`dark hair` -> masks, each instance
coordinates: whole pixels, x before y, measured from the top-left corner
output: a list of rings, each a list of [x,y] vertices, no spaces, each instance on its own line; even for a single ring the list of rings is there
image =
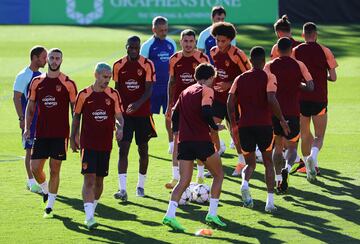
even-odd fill
[[[211,15],[212,13],[212,18],[216,17],[215,16],[215,15],[219,15],[224,14],[226,17],[226,11],[223,6],[214,6],[212,9]]]
[[[274,26],[274,30],[277,31],[290,32],[291,28],[291,23],[290,23],[288,18],[287,15],[283,15],[282,17],[275,22]]]
[[[53,48],[49,50],[48,53],[48,54],[53,53],[60,53],[62,57],[63,55],[63,54],[61,50],[62,49],[57,48]]]
[[[216,72],[214,66],[210,64],[206,63],[201,63],[203,64],[200,64],[195,68],[195,72],[194,76],[197,81],[200,80],[206,80],[212,77],[216,76]]]
[[[212,25],[211,35],[215,37],[219,35],[224,36],[232,40],[235,38],[236,34],[236,30],[233,24],[226,22],[219,22]]]
[[[194,36],[192,37],[196,38],[196,34],[194,30],[190,29],[186,29],[182,31],[180,35],[180,39],[183,39],[184,36]]]
[[[39,57],[42,52],[46,50],[43,46],[34,46],[30,51],[30,60],[32,60],[34,56]]]
[[[152,24],[152,26],[155,27],[159,25],[163,25],[168,23],[168,22],[167,18],[166,18],[162,16],[157,16],[153,19]]]
[[[292,41],[287,37],[283,37],[279,39],[277,43],[278,49],[281,52],[283,52],[287,51],[292,48]]]
[[[315,32],[317,32],[317,27],[315,23],[311,22],[308,22],[304,24],[303,27],[303,31],[305,35],[307,35],[311,34]]]
[[[250,51],[250,57],[253,62],[257,63],[261,61],[265,61],[265,49],[263,47],[259,46],[254,46]]]
[[[140,43],[141,42],[140,37],[136,36],[130,36],[127,40],[127,44],[128,46],[130,42],[139,42]]]

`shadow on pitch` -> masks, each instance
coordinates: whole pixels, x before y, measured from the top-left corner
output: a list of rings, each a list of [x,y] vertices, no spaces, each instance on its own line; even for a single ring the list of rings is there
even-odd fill
[[[172,159],[161,157],[149,154],[150,159],[151,158],[154,158],[160,160],[170,162],[172,162]]]
[[[102,218],[119,221],[136,221],[142,224],[149,226],[158,226],[162,224],[156,222],[143,220],[138,219],[137,215],[125,212],[118,209],[113,208],[103,204],[99,203],[96,209],[96,215]],[[56,201],[59,201],[70,206],[74,209],[79,211],[84,212],[83,207],[83,201],[79,199],[64,197],[66,196],[58,196]]]
[[[89,235],[89,241],[96,241],[110,243],[169,243],[159,240],[142,236],[130,231],[121,229],[111,226],[107,225],[99,224],[98,228],[90,231],[86,229],[84,225],[73,221],[71,218],[54,215],[54,219],[57,219],[63,222],[64,226],[68,229],[85,235]],[[107,241],[101,240],[102,239],[106,239]],[[102,238],[99,240],[96,238]]]

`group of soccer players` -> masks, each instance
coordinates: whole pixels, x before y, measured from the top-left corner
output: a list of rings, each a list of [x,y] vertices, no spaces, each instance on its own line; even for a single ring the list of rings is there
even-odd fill
[[[335,82],[337,62],[329,49],[317,43],[317,27],[312,21],[303,25],[304,43],[292,40],[290,23],[285,15],[273,25],[279,39],[271,51],[271,61],[266,63],[265,49],[258,46],[251,48],[249,60],[244,52],[235,46],[236,28],[230,23],[224,22],[226,15],[224,7],[217,6],[212,9],[213,24],[201,33],[197,43],[195,31],[189,29],[183,30],[180,35],[181,51],[176,52],[176,43],[167,36],[168,28],[167,19],[159,16],[154,18],[152,28],[154,35],[142,45],[139,36],[130,36],[126,43],[127,55],[116,61],[112,67],[103,62],[96,64],[93,83],[78,93],[74,81],[60,71],[63,55],[59,48],[47,50],[40,46],[33,47],[30,54],[31,64],[19,73],[14,84],[14,102],[23,134],[24,147],[26,151],[25,163],[28,175],[27,187],[33,192],[42,193],[45,206],[44,218],[51,218],[59,184],[59,174],[62,160],[66,160],[67,143],[70,138],[70,148],[75,152],[80,151],[84,180],[82,192],[85,214],[85,224],[90,230],[97,225],[93,215],[103,190],[103,180],[108,174],[114,130],[119,149],[118,171],[119,191],[114,194],[115,199],[127,201],[128,196],[126,187],[129,149],[134,135],[139,155],[139,171],[136,196],[145,197],[145,181],[149,162],[148,143],[151,138],[157,136],[152,115],[160,112],[161,107],[165,118],[169,142],[169,153],[173,153],[172,180],[164,186],[169,189],[173,189],[163,223],[176,230],[184,230],[175,217],[175,212],[182,194],[190,183],[193,171],[193,161],[198,160],[198,183],[203,183],[204,164],[213,180],[211,190],[209,211],[205,218],[207,223],[222,227],[227,225],[216,215],[223,179],[223,173],[220,156],[222,152],[218,131],[226,127],[220,123],[225,119],[239,157],[235,175],[242,175],[241,194],[245,207],[254,207],[248,183],[256,167],[256,150],[261,151],[265,170],[265,180],[268,192],[265,211],[272,212],[276,210],[273,197],[275,185],[279,193],[287,192],[289,174],[304,168],[311,183],[319,172],[317,156],[323,144],[327,120],[327,80]],[[48,182],[43,169],[45,162],[49,157],[50,175]],[[304,167],[299,163],[297,145],[300,138]],[[69,106],[73,115],[71,133],[69,123]],[[42,74],[38,71],[48,62],[48,71]],[[311,120],[314,124],[315,138],[309,129]],[[115,81],[114,88],[108,87],[111,79]]]

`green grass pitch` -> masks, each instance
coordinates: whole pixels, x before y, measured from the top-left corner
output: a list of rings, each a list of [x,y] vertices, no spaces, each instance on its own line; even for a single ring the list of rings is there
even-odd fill
[[[40,196],[25,190],[25,171],[22,158],[24,152],[21,147],[20,131],[12,100],[14,76],[29,63],[28,51],[33,45],[40,44],[48,48],[59,47],[64,53],[62,71],[75,80],[80,90],[93,82],[93,69],[96,62],[103,61],[112,63],[125,54],[125,42],[128,35],[138,34],[144,42],[150,35],[150,26],[122,28],[112,27],[36,26],[0,26],[0,222],[0,243],[88,243],[92,241],[99,243],[214,243],[218,242],[271,243],[297,242],[308,243],[360,243],[360,155],[359,151],[360,131],[360,74],[359,45],[360,25],[333,26],[321,25],[319,41],[332,49],[339,63],[338,80],[335,84],[329,82],[329,121],[324,146],[319,156],[322,175],[314,185],[308,183],[303,173],[290,177],[290,189],[287,195],[274,197],[279,211],[273,215],[264,213],[266,196],[264,179],[264,168],[260,163],[250,183],[255,206],[252,210],[243,208],[239,190],[241,179],[230,176],[237,158],[234,150],[228,148],[222,161],[226,173],[218,213],[229,226],[221,230],[215,230],[212,238],[194,237],[195,230],[206,227],[204,220],[208,206],[192,204],[178,209],[177,218],[187,229],[186,234],[174,233],[160,223],[166,210],[170,193],[163,186],[171,177],[170,156],[167,152],[167,139],[162,116],[154,116],[159,137],[150,141],[150,161],[146,187],[147,198],[135,198],[138,166],[138,156],[135,146],[130,149],[128,184],[129,202],[124,206],[111,196],[118,189],[117,171],[118,149],[114,146],[110,166],[110,174],[105,180],[104,192],[97,210],[96,218],[101,225],[96,231],[88,232],[83,225],[84,217],[81,189],[83,179],[80,173],[81,164],[78,154],[68,153],[68,160],[62,163],[61,179],[58,198],[55,204],[55,218],[47,221],[42,218],[43,208]],[[276,39],[271,26],[248,26],[238,26],[237,44],[248,54],[252,45],[263,45],[268,53]],[[185,26],[177,26],[169,30],[178,43],[178,33]],[[295,26],[295,38],[300,39],[300,26]],[[228,132],[222,132],[221,137],[229,144]],[[197,34],[203,27],[197,27]],[[206,183],[210,185],[211,181],[207,179]]]

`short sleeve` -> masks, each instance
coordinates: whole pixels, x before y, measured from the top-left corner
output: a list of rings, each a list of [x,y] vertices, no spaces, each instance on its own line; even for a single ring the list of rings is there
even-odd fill
[[[77,89],[76,85],[74,81],[70,81],[70,83],[68,87],[69,96],[70,100],[71,103],[75,103],[77,94]]]
[[[270,59],[272,60],[278,57],[279,57],[278,51],[278,47],[276,43],[272,48],[271,51],[270,55]]]
[[[251,68],[250,64],[246,55],[243,51],[240,51],[239,55],[240,57],[239,64],[240,70],[241,68],[242,73],[246,72],[246,71],[251,69]]]
[[[214,97],[214,93],[213,89],[210,88],[204,85],[203,84],[202,97],[201,106],[205,106],[208,105],[212,106]]]
[[[197,48],[200,49],[205,49],[205,44],[206,34],[206,30],[205,30],[201,32],[198,39],[197,44]]]
[[[140,55],[146,58],[149,58],[149,51],[151,46],[154,41],[154,38],[152,37],[149,39],[144,43],[143,44],[140,49]]]
[[[24,94],[26,93],[26,90],[27,82],[25,82],[24,78],[25,74],[18,74],[15,79],[13,89],[15,91],[20,92]]]
[[[277,83],[276,76],[270,72],[265,70],[265,71],[267,75],[267,84],[266,91],[269,92],[276,92],[277,90]]]
[[[333,69],[337,67],[338,67],[338,65],[333,54],[330,50],[330,49],[326,47],[321,45],[322,48],[325,54],[328,66],[329,69]]]
[[[155,70],[154,65],[152,61],[148,60],[148,64],[147,62],[145,69],[146,75],[146,82],[155,82],[156,78],[155,77]]]
[[[81,92],[77,95],[74,107],[74,113],[79,114],[83,113],[82,112],[83,106],[85,99],[84,92]]]
[[[36,101],[36,94],[38,85],[40,82],[39,80],[34,78],[31,82],[29,88],[28,99],[32,101]]]
[[[174,76],[174,72],[175,60],[174,56],[170,58],[169,65],[169,74],[170,76]]]
[[[123,108],[121,99],[119,94],[117,90],[113,90],[115,94],[114,98],[115,106],[115,112],[116,114],[121,113],[123,112]]]

